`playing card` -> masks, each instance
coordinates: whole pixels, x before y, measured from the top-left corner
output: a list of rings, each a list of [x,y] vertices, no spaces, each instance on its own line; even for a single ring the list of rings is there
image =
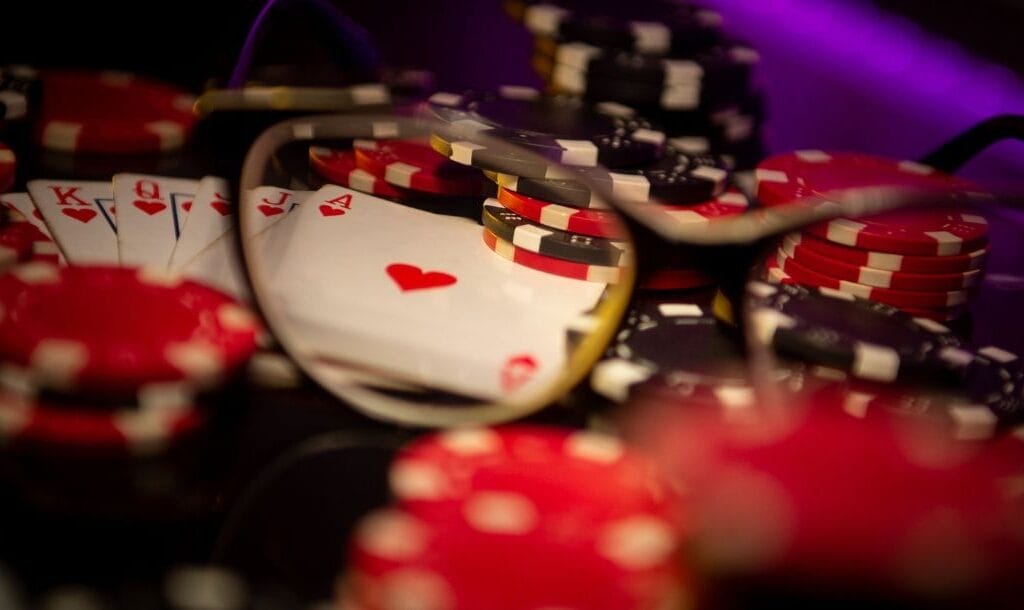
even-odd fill
[[[235,228],[231,227],[224,233],[203,249],[189,261],[175,270],[190,278],[209,285],[244,301],[252,301],[236,242]]]
[[[198,181],[185,179],[133,174],[116,174],[113,179],[113,191],[118,210],[118,231],[117,235],[121,264],[125,266],[153,266],[161,268],[166,267],[186,219],[198,186]]]
[[[35,242],[34,247],[36,255],[51,255],[56,257],[56,261],[60,264],[66,264],[66,260],[53,238],[41,214],[32,201],[31,196],[27,193],[5,193],[0,196],[0,204],[10,208],[19,214],[43,235],[51,241],[47,242]]]
[[[481,227],[470,220],[425,212],[333,185],[320,189],[295,212],[269,229],[259,270],[272,299],[295,328],[303,346],[309,353],[375,368],[427,386],[492,400],[547,383],[560,371],[565,359],[565,333],[568,322],[597,302],[606,285],[563,278],[525,268],[495,255],[482,241]]]
[[[73,264],[117,264],[119,259],[116,229],[114,200],[110,183],[56,180],[33,180],[27,184],[33,203],[42,216],[50,232],[69,262]]]
[[[247,207],[245,217],[246,235],[256,235],[283,219],[311,194],[311,191],[298,191],[276,187],[262,186],[253,189],[245,199],[244,205]]]
[[[234,222],[234,206],[230,199],[230,186],[226,180],[216,177],[205,177],[200,181],[183,229],[173,249],[168,265],[170,269],[179,269],[188,263],[202,251],[232,227]]]
[[[206,283],[244,300],[251,300],[234,226],[229,226],[224,232],[183,265],[178,270],[189,277]],[[269,236],[269,229],[278,221],[288,216],[294,210],[298,209],[302,201],[312,193],[308,191],[294,191],[269,187],[260,187],[248,199],[255,207],[261,205],[276,205],[282,209],[282,213],[265,215],[254,209],[257,225],[263,228],[248,237],[252,248],[262,251]],[[198,216],[189,220],[189,225],[202,217]],[[195,207],[197,203],[193,206],[193,213],[198,213],[200,208]],[[264,199],[279,203],[264,204]],[[200,200],[197,194],[196,202]]]

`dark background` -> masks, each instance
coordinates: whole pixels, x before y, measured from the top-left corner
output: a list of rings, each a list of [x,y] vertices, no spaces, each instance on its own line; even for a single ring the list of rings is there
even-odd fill
[[[874,0],[700,0],[723,13],[726,29],[762,50],[761,70],[770,118],[766,138],[770,152],[812,147],[853,150],[916,159],[980,120],[1002,112],[1024,113],[1024,49],[1020,34],[1024,20],[1024,2],[1017,0]],[[0,9],[0,63],[20,62],[42,67],[73,66],[125,70],[162,77],[197,92],[210,83],[223,83],[230,73],[251,23],[264,2],[252,0],[187,0],[153,3],[55,2],[7,0]],[[500,0],[436,0],[425,2],[386,0],[332,0],[366,29],[385,62],[393,66],[432,69],[442,90],[515,84],[540,85],[529,66],[532,48],[530,33],[503,13]],[[258,63],[322,64],[340,56],[339,45],[317,27],[322,20],[298,10],[293,18],[276,21]],[[965,170],[969,176],[1024,190],[1024,145],[1008,143],[996,146]],[[851,9],[878,26],[873,32],[845,30],[843,16]],[[595,0],[592,5],[613,6],[621,13],[624,3]]]
[[[79,66],[117,68],[158,75],[196,89],[210,77],[227,75],[250,23],[263,3],[251,0],[224,0],[118,3],[7,0],[0,11],[0,60],[44,66]],[[334,1],[372,34],[387,61],[394,65],[427,68],[439,73],[442,86],[479,86],[534,79],[528,69],[529,35],[502,13],[499,0],[434,0],[426,2],[384,0]],[[1024,3],[1017,0],[877,0],[871,4],[914,21],[923,28],[1024,75],[1024,46],[1021,42],[1021,29],[1024,24]],[[294,27],[285,37],[291,44],[282,44],[282,55],[301,55],[311,44],[309,33]]]

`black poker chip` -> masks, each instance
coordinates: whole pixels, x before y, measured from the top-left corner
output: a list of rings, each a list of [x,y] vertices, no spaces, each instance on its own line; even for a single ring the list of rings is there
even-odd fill
[[[12,65],[0,67],[0,122],[18,120],[25,118],[30,114],[30,110],[38,104],[41,94],[41,82],[37,70],[26,66]]]
[[[1024,423],[1024,363],[1017,354],[995,346],[988,346],[975,349],[950,346],[940,351],[937,355],[943,366],[953,372],[961,390],[970,403],[986,406],[996,417],[1000,424],[1014,425]]]
[[[563,165],[588,167],[601,166],[615,168],[647,164],[659,159],[664,152],[666,137],[630,107],[617,103],[590,103],[576,96],[548,95],[531,88],[506,86],[494,92],[436,93],[426,103],[427,111],[445,125],[434,133],[431,142],[435,149],[454,161],[482,169],[538,178],[556,177],[552,164],[538,162],[517,151],[515,146]],[[487,136],[506,142],[511,146],[492,146],[486,140]]]
[[[752,392],[742,345],[736,338],[723,331],[707,307],[683,300],[662,297],[635,301],[603,358],[593,369],[590,380],[592,389],[599,394],[616,402],[624,401],[652,383],[662,384],[694,396],[699,394],[718,401],[729,401],[738,396],[748,396]]]
[[[588,2],[561,2],[556,3],[540,2],[523,2],[511,13],[518,15],[528,29],[536,35],[583,42],[607,48],[628,49],[650,54],[689,54],[714,44],[720,37],[721,16],[717,12],[683,3],[664,1],[645,3],[604,3],[598,6]]]
[[[586,182],[569,179],[534,179],[499,173],[493,174],[492,178],[501,186],[520,194],[571,207],[606,207],[605,203],[587,184],[593,184],[618,198],[643,202],[658,200],[668,204],[683,205],[707,201],[721,194],[727,185],[730,174],[728,161],[721,156],[708,154],[688,154],[670,146],[662,159],[643,167],[619,170],[612,172],[598,168],[580,168],[575,170]]]
[[[749,47],[739,44],[725,43],[684,58],[655,57],[639,53],[607,49],[582,43],[566,43],[555,46],[553,57],[555,65],[577,70],[583,81],[606,81],[630,83],[653,90],[661,90],[673,86],[692,84],[729,89],[747,83],[754,67],[760,62],[758,53]]]
[[[939,323],[911,316],[893,307],[874,301],[863,299],[835,290],[815,288],[792,284],[772,284],[754,281],[747,285],[750,330],[763,342],[771,345],[781,354],[798,358],[812,363],[842,370],[857,378],[888,383],[900,379],[944,381],[936,358],[943,348],[960,346],[961,342],[951,330]]]
[[[501,205],[484,202],[482,220],[485,227],[500,238],[520,248],[550,257],[592,265],[613,266],[624,266],[632,259],[632,249],[629,243],[563,231],[535,224]]]

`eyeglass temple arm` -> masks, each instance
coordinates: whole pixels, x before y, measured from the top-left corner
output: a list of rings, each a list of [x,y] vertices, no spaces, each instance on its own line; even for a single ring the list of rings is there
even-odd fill
[[[1007,114],[986,119],[949,140],[922,158],[923,163],[946,173],[954,173],[985,149],[998,142],[1009,139],[1024,141],[1024,116]]]

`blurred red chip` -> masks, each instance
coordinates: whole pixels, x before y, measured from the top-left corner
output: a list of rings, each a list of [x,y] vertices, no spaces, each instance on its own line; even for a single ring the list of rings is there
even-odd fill
[[[952,441],[944,431],[903,417],[872,417],[860,421],[842,413],[840,395],[820,392],[803,417],[789,410],[774,419],[764,415],[728,419],[676,405],[640,425],[639,438],[670,471],[677,485],[687,490],[691,530],[687,542],[695,567],[735,585],[737,581],[791,595],[824,593],[837,599],[869,593],[882,598],[960,604],[1007,601],[1020,593],[1019,567],[1024,559],[1024,529],[1004,491],[1007,471],[1021,472],[1020,451],[1015,458],[990,454],[987,448]]]

